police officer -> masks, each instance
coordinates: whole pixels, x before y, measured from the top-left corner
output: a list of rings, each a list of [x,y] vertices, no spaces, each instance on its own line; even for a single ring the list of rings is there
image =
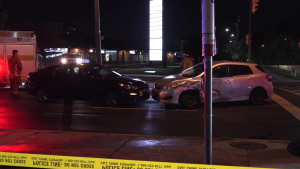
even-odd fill
[[[192,62],[189,58],[189,55],[186,54],[184,57],[184,60],[182,61],[180,67],[181,65],[182,70],[184,70],[192,66],[193,66],[193,60]]]
[[[20,97],[19,90],[19,86],[21,83],[21,76],[22,68],[23,70],[22,64],[19,58],[18,57],[18,52],[17,50],[13,50],[12,52],[13,56],[8,60],[8,65],[10,73],[10,95],[13,97]]]

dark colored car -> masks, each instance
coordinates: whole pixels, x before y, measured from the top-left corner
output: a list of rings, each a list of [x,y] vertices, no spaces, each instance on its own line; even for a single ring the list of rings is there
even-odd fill
[[[117,106],[123,103],[135,103],[149,99],[150,95],[148,84],[146,82],[139,79],[123,76],[120,74],[107,68],[97,64],[65,64],[48,67],[33,73],[29,73],[27,82],[25,83],[26,93],[36,96],[37,100],[41,102],[47,102],[53,98],[73,99],[88,100],[98,100],[107,104],[107,105],[112,107]]]

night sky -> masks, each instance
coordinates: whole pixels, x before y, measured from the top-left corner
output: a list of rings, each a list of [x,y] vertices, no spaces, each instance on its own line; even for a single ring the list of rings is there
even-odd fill
[[[12,28],[16,25],[22,22],[37,22],[60,21],[65,20],[82,27],[85,29],[85,34],[92,36],[94,35],[94,0],[1,0],[2,6],[9,11],[9,17],[7,22]],[[101,27],[102,35],[109,39],[148,39],[149,14],[148,10],[149,6],[149,0],[100,0],[101,20]],[[164,35],[165,41],[179,46],[181,37],[188,37],[193,33],[197,33],[201,32],[201,0],[164,0]],[[260,0],[259,9],[253,17],[253,31],[261,30],[273,26],[278,20],[287,18],[295,12],[300,10],[300,0]],[[241,16],[241,28],[243,33],[247,33],[248,29],[249,5],[247,0],[215,0],[215,9],[217,34],[222,34],[226,28],[234,28],[234,24],[238,16]]]

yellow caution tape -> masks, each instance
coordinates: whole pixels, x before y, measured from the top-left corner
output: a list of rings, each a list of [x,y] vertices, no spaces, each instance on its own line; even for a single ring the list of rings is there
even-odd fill
[[[253,167],[242,167],[226,166],[212,165],[192,164],[180,163],[158,162],[145,161],[125,160],[116,159],[94,158],[82,157],[64,156],[48,155],[34,154],[16,153],[0,152],[0,165],[13,166],[23,167],[38,168],[43,168],[62,169],[60,168],[69,169],[129,169],[233,169],[249,169]]]

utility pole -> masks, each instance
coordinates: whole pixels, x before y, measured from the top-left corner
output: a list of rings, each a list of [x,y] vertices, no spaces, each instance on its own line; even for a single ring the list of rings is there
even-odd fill
[[[94,5],[95,21],[95,33],[96,49],[96,62],[101,65],[102,65],[101,48],[101,38],[100,21],[100,15],[99,0],[94,0]]]
[[[202,56],[204,56],[205,69],[204,80],[204,144],[205,148],[204,157],[204,164],[212,164],[212,116],[213,118],[212,109],[212,63],[213,59],[212,59],[215,54],[216,50],[215,41],[215,25],[214,4],[214,0],[202,0]]]
[[[250,4],[249,2],[250,6],[249,13],[249,27],[248,42],[248,61],[250,64],[251,60],[251,22],[252,8],[252,1],[250,0]]]

